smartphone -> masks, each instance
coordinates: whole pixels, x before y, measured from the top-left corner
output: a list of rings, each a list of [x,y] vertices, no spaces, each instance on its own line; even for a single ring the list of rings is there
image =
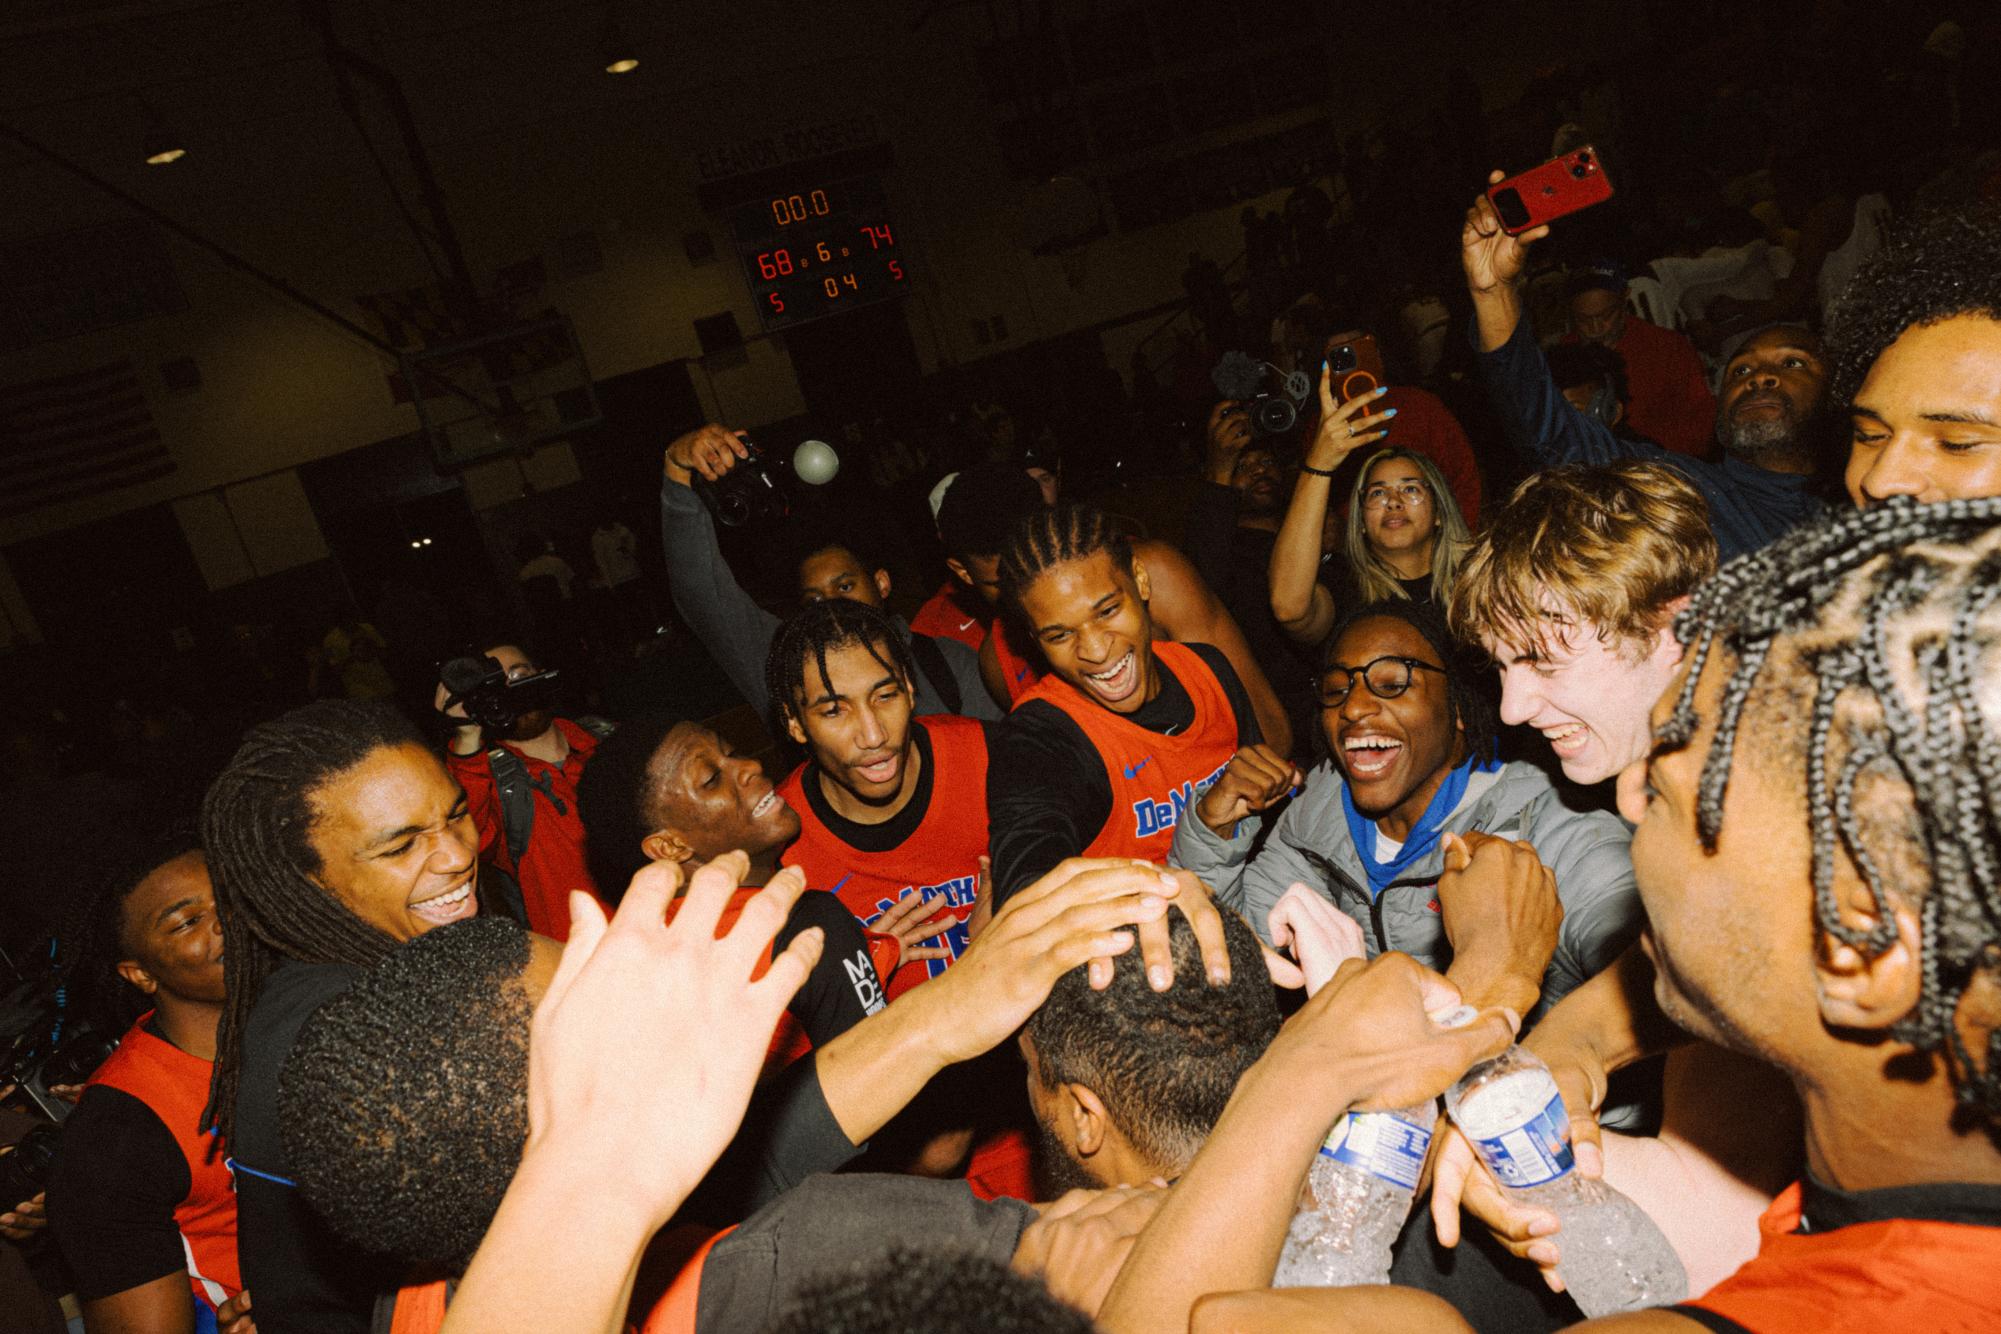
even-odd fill
[[[1330,374],[1330,386],[1337,403],[1345,404],[1374,390],[1386,382],[1383,364],[1377,343],[1373,335],[1357,331],[1336,335],[1326,344],[1325,361]]]
[[[1489,187],[1487,192],[1507,233],[1514,235],[1608,200],[1615,191],[1593,147],[1587,145]]]

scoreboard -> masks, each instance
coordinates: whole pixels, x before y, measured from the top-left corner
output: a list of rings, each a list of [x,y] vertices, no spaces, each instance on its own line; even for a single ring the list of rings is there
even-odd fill
[[[768,332],[903,295],[909,290],[909,277],[879,178],[866,176],[843,180],[803,183],[797,188],[762,194],[733,208],[727,216],[763,329]]]

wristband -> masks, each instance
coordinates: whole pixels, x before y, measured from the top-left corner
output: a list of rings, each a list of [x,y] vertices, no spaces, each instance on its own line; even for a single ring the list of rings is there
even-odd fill
[[[1330,479],[1335,477],[1338,469],[1321,469],[1302,462],[1299,466],[1299,471]]]

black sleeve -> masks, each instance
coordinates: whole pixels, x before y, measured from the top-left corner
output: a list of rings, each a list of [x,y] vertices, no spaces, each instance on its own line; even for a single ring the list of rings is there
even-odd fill
[[[1753,1334],[1748,1328],[1727,1317],[1701,1307],[1688,1304],[1680,1304],[1666,1309],[1695,1322],[1717,1334]]]
[[[810,890],[803,894],[772,943],[774,955],[782,950],[802,931],[818,925],[825,933],[824,949],[818,963],[788,1007],[816,1049],[883,1007],[887,999],[871,962],[862,928],[854,916],[831,892]]]
[[[838,1170],[866,1149],[851,1142],[827,1105],[814,1057],[808,1054],[756,1088],[742,1126],[715,1166],[676,1214],[678,1221],[704,1223],[717,1227],[731,1226],[809,1177]]]
[[[1221,650],[1212,645],[1197,643],[1187,645],[1196,652],[1215,674],[1229,701],[1237,723],[1239,748],[1260,744],[1265,740],[1255,710],[1241,681],[1228,659]]]
[[[1075,722],[1045,701],[1035,700],[1016,708],[996,734],[989,751],[987,786],[994,907],[997,911],[1011,897],[1066,858],[1080,854],[1110,817],[1112,794],[1101,757]]]
[[[184,1271],[187,1263],[174,1212],[193,1187],[189,1167],[175,1139],[153,1110],[141,1100],[121,1090],[95,1084],[87,1088],[64,1126],[47,1189],[46,1207],[50,1231],[74,1276],[80,1298],[93,1301]]]
[[[1231,586],[1234,570],[1234,546],[1237,530],[1237,496],[1230,487],[1211,481],[1203,481],[1184,521],[1182,549],[1210,588],[1220,593]]]

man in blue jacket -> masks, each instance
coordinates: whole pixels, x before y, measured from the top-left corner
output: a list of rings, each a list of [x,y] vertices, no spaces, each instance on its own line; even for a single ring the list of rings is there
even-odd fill
[[[1510,237],[1489,200],[1482,194],[1469,211],[1462,231],[1462,260],[1475,312],[1475,334],[1481,378],[1510,437],[1536,468],[1639,460],[1664,463],[1685,475],[1709,506],[1712,529],[1723,561],[1760,549],[1825,509],[1813,488],[1819,465],[1818,436],[1826,373],[1818,337],[1801,326],[1775,325],[1750,335],[1726,364],[1718,394],[1716,433],[1724,459],[1718,464],[1670,452],[1650,442],[1623,437],[1569,405],[1553,382],[1532,330],[1524,323],[1518,284],[1531,244],[1549,233],[1546,225]]]

